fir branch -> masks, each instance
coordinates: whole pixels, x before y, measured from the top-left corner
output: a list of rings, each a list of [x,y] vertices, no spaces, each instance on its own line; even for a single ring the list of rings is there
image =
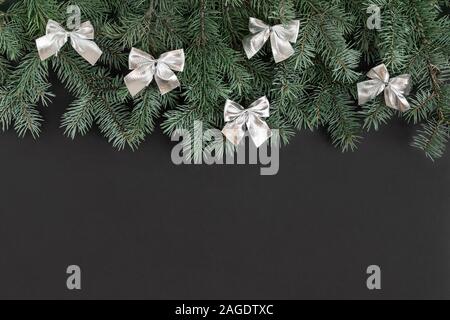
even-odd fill
[[[420,130],[418,135],[416,136],[412,145],[413,146],[420,149],[424,151],[427,157],[433,160],[442,157],[447,143],[449,138],[449,125],[444,123],[443,121],[437,121],[434,119],[432,119],[422,126],[422,130]]]

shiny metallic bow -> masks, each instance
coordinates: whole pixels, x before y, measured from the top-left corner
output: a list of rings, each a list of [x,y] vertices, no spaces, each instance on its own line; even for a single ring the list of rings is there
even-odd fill
[[[132,72],[125,77],[125,82],[130,92],[133,97],[148,86],[155,79],[162,95],[167,93],[180,86],[180,83],[174,71],[182,72],[184,70],[185,60],[184,50],[182,49],[168,52],[161,55],[159,59],[156,59],[152,56],[138,49],[134,48],[131,51],[129,59],[129,67]]]
[[[259,147],[272,136],[272,132],[267,123],[261,118],[268,118],[270,114],[270,103],[266,97],[262,97],[256,101],[246,110],[240,105],[228,99],[225,106],[224,114],[225,122],[227,122],[222,132],[233,145],[239,145],[245,135],[245,127],[247,127],[250,135],[256,147]]]
[[[46,29],[46,35],[36,40],[36,43],[40,58],[43,61],[57,54],[70,38],[72,47],[86,60],[92,65],[96,63],[102,54],[102,51],[93,40],[94,38],[94,29],[92,25],[89,21],[82,24],[76,30],[69,32],[65,30],[62,26],[53,20],[49,20]]]
[[[358,84],[358,93],[359,105],[362,105],[375,98],[384,91],[386,105],[391,108],[404,112],[410,109],[410,105],[405,96],[409,95],[412,87],[412,83],[411,76],[407,74],[401,75],[395,78],[391,79],[386,66],[383,64],[372,69],[367,75],[371,80],[359,83]]]
[[[268,40],[270,38],[274,58],[276,63],[282,62],[292,56],[295,52],[291,44],[292,43],[296,43],[298,37],[300,25],[300,20],[295,20],[289,23],[286,28],[284,25],[278,25],[271,27],[267,25],[261,20],[254,18],[250,18],[249,29],[252,34],[243,40],[243,46],[248,58],[251,59],[264,45]]]

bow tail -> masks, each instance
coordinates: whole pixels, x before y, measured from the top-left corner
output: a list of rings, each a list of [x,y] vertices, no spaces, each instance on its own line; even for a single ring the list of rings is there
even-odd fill
[[[73,37],[71,42],[72,46],[78,53],[81,56],[86,60],[92,65],[95,65],[99,59],[103,52],[102,51],[94,41],[79,38],[75,39]]]
[[[269,30],[265,31],[264,31],[245,37],[243,41],[243,46],[246,54],[248,58],[249,59],[253,58],[263,47],[269,38],[268,34]]]
[[[61,48],[62,48],[66,41],[62,40],[58,41],[59,40],[55,35],[49,34],[44,36],[37,39],[36,40],[36,44],[41,61],[43,61],[57,54]]]
[[[175,73],[171,70],[169,66],[164,63],[160,63],[159,65],[158,63],[157,71],[155,77],[156,82],[159,88],[161,94],[164,95],[178,87],[182,86],[181,85]]]
[[[258,148],[266,142],[272,135],[272,131],[266,122],[255,115],[251,114],[250,113],[247,123],[247,127],[250,135],[256,147]]]
[[[169,80],[165,80],[159,77],[155,77],[157,85],[158,85],[161,95],[164,95],[181,86],[181,84],[176,76],[175,75]]]
[[[386,105],[389,107],[402,112],[406,112],[407,111],[411,108],[409,103],[403,94],[402,94],[393,88],[388,86],[385,90],[385,97]]]
[[[241,142],[245,136],[245,128],[246,122],[245,124],[245,119],[243,116],[239,117],[235,120],[226,124],[222,132],[224,135],[233,145],[238,146]]]
[[[385,84],[382,81],[378,80],[369,80],[357,84],[358,94],[358,104],[361,106],[373,99],[377,97],[378,95],[382,93],[385,88]]]
[[[293,54],[294,56],[295,51],[291,44],[288,40],[284,40],[279,37],[276,33],[277,32],[272,32],[271,37],[271,45],[274,58],[276,63],[279,63],[286,60],[292,56]]]
[[[144,68],[139,68],[135,70],[134,70],[130,73],[124,78],[124,81],[132,97],[134,97],[151,83],[153,79],[154,73]]]

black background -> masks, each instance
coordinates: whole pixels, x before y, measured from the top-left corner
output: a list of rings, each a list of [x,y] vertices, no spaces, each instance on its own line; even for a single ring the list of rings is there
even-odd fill
[[[258,166],[174,166],[169,159],[172,145],[169,138],[157,132],[136,152],[114,150],[96,131],[74,141],[64,138],[59,119],[70,101],[64,89],[57,85],[55,102],[44,111],[45,121],[42,137],[36,141],[30,138],[18,139],[12,130],[0,136],[0,298],[56,299],[315,299],[450,298],[450,227],[449,210],[450,154],[434,163],[409,145],[415,129],[399,121],[393,121],[379,132],[368,134],[358,152],[342,154],[331,146],[326,134],[303,132],[282,150],[280,173],[276,176],[260,176]],[[82,291],[75,292],[66,290],[66,267],[72,263],[82,267]],[[380,265],[383,272],[381,292],[366,289],[366,268],[372,264]]]

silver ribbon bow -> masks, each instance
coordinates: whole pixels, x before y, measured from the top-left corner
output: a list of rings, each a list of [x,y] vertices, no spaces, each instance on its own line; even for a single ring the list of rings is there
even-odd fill
[[[253,141],[256,147],[259,147],[272,136],[272,132],[267,123],[261,118],[268,118],[270,115],[270,103],[266,97],[262,97],[256,101],[246,110],[240,105],[228,99],[225,106],[224,114],[225,122],[227,122],[222,132],[233,145],[239,145],[245,135],[246,129],[245,131],[246,126]]]
[[[36,43],[40,58],[43,61],[57,54],[70,38],[72,47],[86,60],[92,65],[96,63],[102,54],[102,50],[97,45],[94,41],[94,29],[90,21],[88,21],[80,25],[80,27],[70,32],[66,31],[62,26],[53,20],[49,20],[46,29],[46,35],[36,40]]]
[[[154,57],[147,53],[135,48],[132,48],[129,58],[129,67],[132,72],[125,77],[125,82],[129,91],[133,97],[135,96],[144,89],[155,79],[161,93],[163,95],[173,90],[181,85],[174,71],[182,72],[184,70],[185,60],[184,50],[182,49],[168,52],[161,55],[159,59],[155,59]]]
[[[300,20],[295,20],[289,23],[286,27],[283,25],[278,25],[271,27],[260,20],[255,18],[250,18],[249,27],[251,34],[243,40],[244,49],[248,58],[251,59],[264,45],[270,38],[273,55],[276,63],[282,62],[292,56],[295,52],[291,44],[292,43],[296,43],[298,37],[300,25]]]
[[[411,108],[409,103],[405,97],[410,93],[412,86],[411,75],[406,74],[390,79],[390,76],[386,66],[382,64],[370,70],[367,76],[372,79],[364,82],[358,83],[358,95],[359,105],[362,105],[375,98],[384,91],[386,105],[391,108],[404,112]]]

